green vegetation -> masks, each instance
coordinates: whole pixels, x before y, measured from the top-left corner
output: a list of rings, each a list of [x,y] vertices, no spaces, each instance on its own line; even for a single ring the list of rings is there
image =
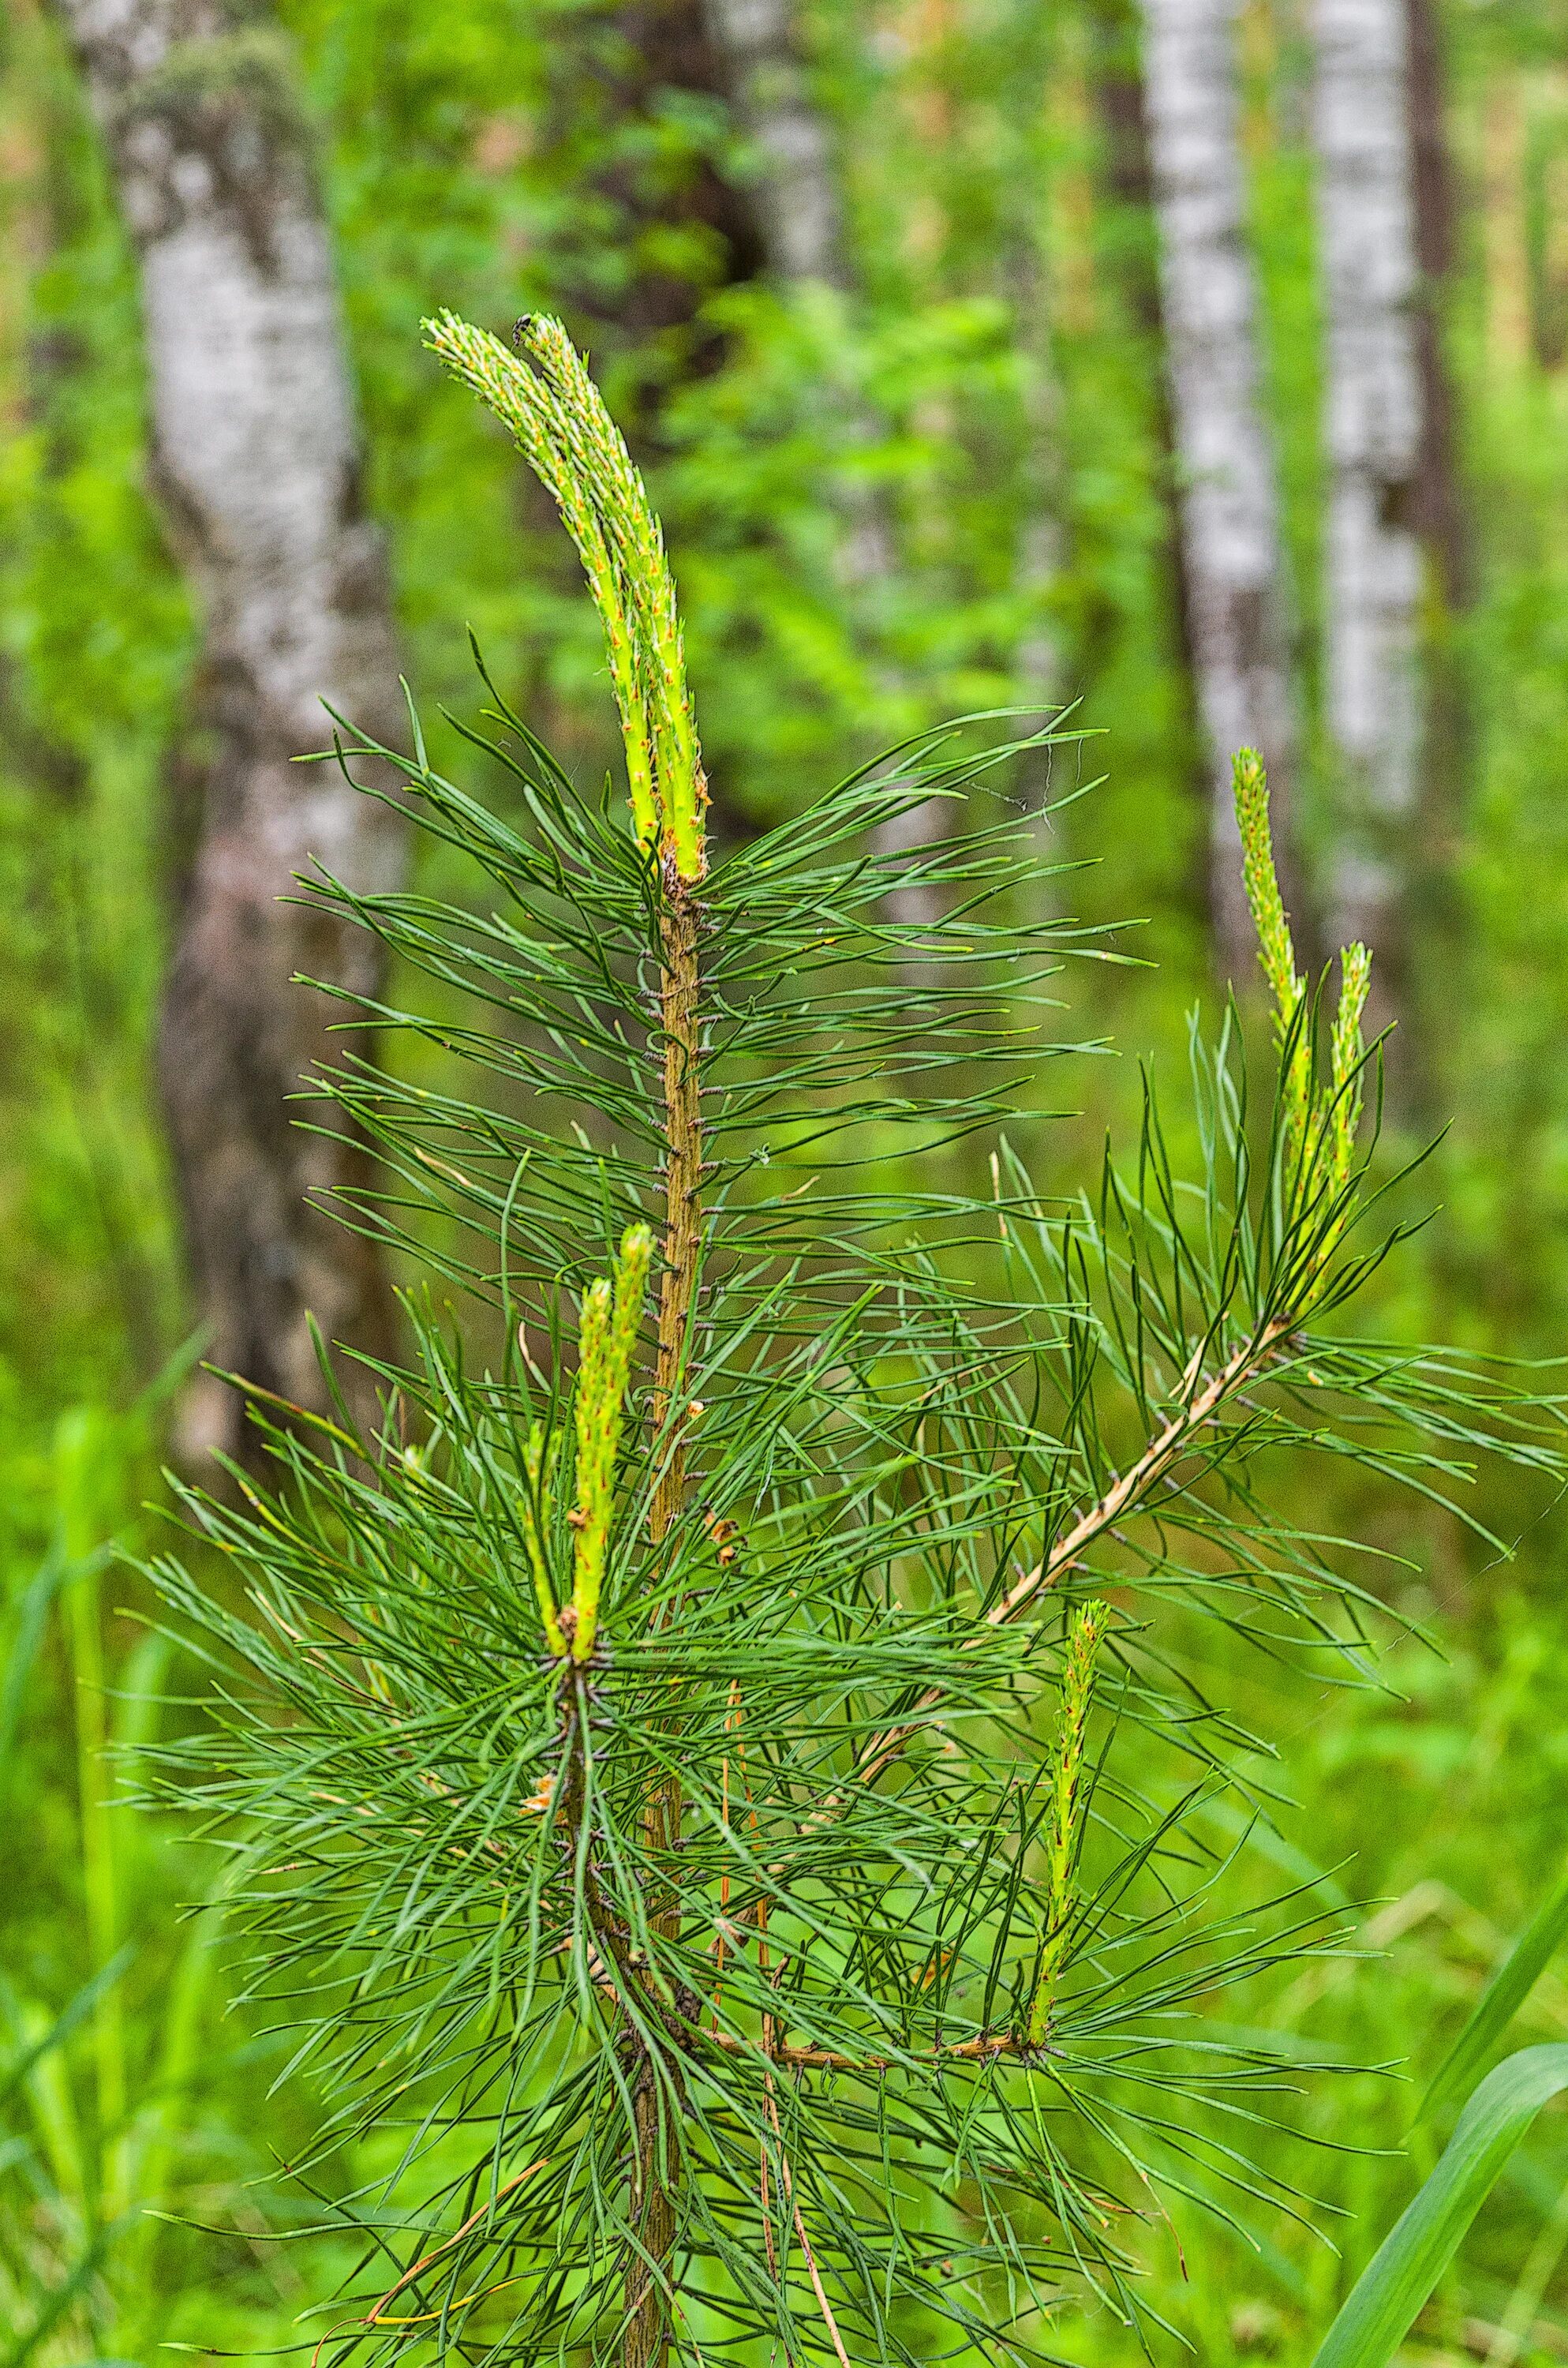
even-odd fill
[[[824,783],[901,734],[953,713],[1040,695],[1028,660],[1042,632],[1057,687],[1108,740],[1057,744],[1027,757],[1030,793],[1108,780],[1062,804],[1050,852],[1092,866],[1046,892],[1092,924],[1147,914],[1152,926],[1115,943],[1156,965],[1074,962],[1074,1028],[1124,1057],[1043,1066],[1026,1087],[1036,1112],[1072,1112],[1028,1137],[1042,1190],[1096,1178],[1107,1122],[1137,1126],[1136,1053],[1153,1047],[1175,1164],[1187,1170],[1202,1139],[1182,1117],[1188,1011],[1199,995],[1217,1030],[1195,912],[1191,729],[1171,621],[1154,352],[1136,311],[1149,233],[1134,204],[1106,188],[1091,85],[1099,18],[1089,8],[970,10],[944,37],[939,71],[897,34],[851,40],[859,14],[822,9],[821,79],[847,142],[858,279],[854,295],[713,285],[711,251],[642,203],[714,154],[745,167],[721,108],[667,94],[631,118],[613,106],[616,27],[583,0],[525,13],[511,6],[291,6],[339,243],[377,498],[392,537],[410,676],[466,714],[467,625],[511,706],[585,783],[601,778],[616,737],[590,612],[512,453],[413,336],[419,318],[449,302],[503,334],[528,308],[562,310],[637,435],[633,440],[678,555],[721,850],[797,815]],[[135,294],[84,108],[49,28],[26,7],[5,31],[0,1410],[6,1793],[0,2057],[0,2363],[150,2360],[159,2340],[280,2358],[357,2250],[278,2163],[340,2195],[393,2166],[332,2132],[333,2099],[259,2007],[227,2016],[207,1919],[181,1920],[222,1879],[216,1852],[176,1843],[164,1810],[105,1807],[96,1734],[130,1744],[202,1731],[206,1675],[141,1624],[153,1611],[143,1583],[110,1554],[153,1539],[161,1381],[183,1338],[175,1229],[149,1082],[150,1017],[183,824],[161,789],[176,739],[191,627],[142,490]],[[1483,1479],[1463,1500],[1515,1557],[1483,1547],[1442,1508],[1336,1466],[1304,1502],[1277,1500],[1313,1531],[1369,1540],[1381,1556],[1369,1616],[1382,1691],[1285,1677],[1215,1623],[1180,1645],[1204,1696],[1263,1747],[1251,1774],[1269,1815],[1254,1824],[1222,1797],[1195,1810],[1215,1912],[1244,1916],[1301,1885],[1303,1904],[1352,1938],[1199,2001],[1220,2046],[1254,2051],[1298,2092],[1292,2140],[1254,2130],[1268,2193],[1305,2184],[1313,2229],[1253,2199],[1248,2236],[1158,2214],[1126,2240],[1151,2266],[1143,2292],[1199,2357],[1311,2361],[1355,2276],[1439,2157],[1442,2114],[1412,2126],[1416,2101],[1489,1976],[1546,1898],[1562,1856],[1568,1621],[1560,1533],[1539,1500]],[[1471,177],[1452,334],[1479,595],[1444,651],[1470,715],[1432,1099],[1454,1127],[1399,1202],[1441,1212],[1367,1284],[1379,1331],[1402,1339],[1439,1332],[1481,1355],[1561,1349],[1568,1287],[1564,958],[1568,426],[1562,363],[1515,326],[1516,298],[1556,302],[1548,193],[1562,172],[1561,28],[1550,8],[1453,12],[1454,145]],[[1249,10],[1247,137],[1309,687],[1314,680],[1321,468],[1300,28],[1287,10]],[[1413,2356],[1543,2361],[1562,2356],[1568,2310],[1568,2147],[1549,2112],[1510,2160],[1410,2340]],[[835,564],[843,515],[869,485],[896,522],[899,567],[886,584],[847,581]],[[627,281],[654,264],[689,276],[699,324],[650,336],[618,323]],[[410,962],[399,998],[433,1025],[395,1059],[408,1088],[452,1086],[441,1032],[455,1006]],[[1568,2035],[1568,1990],[1549,1968],[1524,1998],[1512,2040]],[[1045,479],[1062,526],[1053,569],[1032,573],[1017,527]],[[576,1586],[564,1480],[539,1498],[563,1607]],[[1062,2326],[1057,2347],[1096,2363],[1138,2356],[1109,2317]],[[565,1405],[541,1406],[539,1482],[577,1452]],[[480,800],[512,829],[522,796],[493,759],[476,757]],[[470,883],[427,836],[421,886],[463,907]],[[420,1261],[459,1253],[460,1215],[423,1232]],[[608,1271],[620,1226],[598,1229],[579,1283]],[[499,1367],[498,1327],[480,1321],[470,1372]],[[949,110],[939,141],[918,112],[939,82]],[[1310,842],[1330,826],[1310,780],[1303,812]],[[267,2233],[289,2223],[317,2232],[285,2248]]]

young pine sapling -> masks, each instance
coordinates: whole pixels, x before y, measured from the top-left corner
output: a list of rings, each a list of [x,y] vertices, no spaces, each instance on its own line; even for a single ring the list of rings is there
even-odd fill
[[[363,2242],[358,2274],[320,2330],[317,2360],[620,2362],[1019,2361],[1050,2352],[1053,2319],[1088,2296],[1136,2320],[1139,2222],[1168,2195],[1240,2215],[1290,2200],[1248,2167],[1244,2143],[1275,2077],[1267,2059],[1198,2023],[1198,1998],[1328,1943],[1306,1907],[1236,1912],[1205,1818],[1221,1792],[1263,1815],[1267,1754],[1195,1671],[1204,1626],[1301,1676],[1367,1682],[1378,1602],[1348,1551],[1291,1518],[1305,1458],[1449,1497],[1473,1448],[1541,1464],[1551,1451],[1531,1404],[1445,1353],[1394,1352],[1355,1338],[1344,1317],[1389,1247],[1368,1243],[1361,1114],[1368,956],[1349,948],[1325,1044],[1278,898],[1259,761],[1237,758],[1236,800],[1278,1053],[1271,1110],[1250,1110],[1237,1027],[1193,1043],[1197,1173],[1179,1180],[1151,1090],[1134,1160],[1083,1199],[1044,1190],[1024,1161],[1067,925],[1045,928],[1038,824],[988,787],[1013,756],[1077,735],[983,717],[922,737],[753,844],[716,850],[671,573],[642,480],[581,359],[553,320],[523,319],[513,348],[445,314],[428,342],[510,429],[574,539],[603,626],[631,803],[583,796],[493,689],[482,727],[455,726],[512,784],[506,816],[436,769],[415,716],[408,756],[344,728],[343,748],[393,757],[426,828],[479,868],[492,909],[315,886],[434,985],[436,1011],[377,1009],[385,1031],[461,1054],[492,1083],[470,1102],[426,1066],[337,1068],[329,1088],[383,1154],[386,1182],[344,1212],[495,1311],[485,1359],[414,1292],[406,1368],[385,1368],[382,1435],[253,1402],[279,1465],[278,1493],[187,1498],[194,1521],[246,1575],[243,1616],[169,1561],[161,1580],[226,1671],[215,1723],[181,1749],[176,1780],[231,1843],[255,1991],[291,2024],[326,2100],[319,2146],[293,2169]],[[899,855],[882,825],[933,796],[969,803],[964,830]],[[990,1189],[964,1180],[989,1144]]]

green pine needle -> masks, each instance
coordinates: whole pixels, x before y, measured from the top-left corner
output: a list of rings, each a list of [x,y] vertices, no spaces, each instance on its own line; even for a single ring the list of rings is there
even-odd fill
[[[529,1424],[522,1459],[527,1488],[519,1508],[528,1556],[547,1644],[555,1655],[564,1657],[567,1648],[549,1571],[546,1543],[551,1526],[551,1496],[555,1442],[540,1421]]]

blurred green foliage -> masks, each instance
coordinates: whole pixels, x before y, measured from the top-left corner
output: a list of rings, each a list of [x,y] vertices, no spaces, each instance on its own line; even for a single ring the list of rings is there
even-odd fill
[[[1147,215],[1109,179],[1099,84],[1127,35],[1111,0],[817,0],[801,13],[842,159],[851,285],[842,291],[724,282],[723,249],[682,202],[704,164],[755,184],[758,160],[711,95],[638,86],[621,11],[594,0],[285,0],[316,123],[379,512],[389,529],[408,669],[426,704],[470,700],[470,623],[510,696],[577,768],[608,762],[614,725],[593,622],[565,549],[502,438],[417,346],[418,316],[444,303],[498,328],[541,302],[564,313],[640,436],[690,619],[691,667],[723,831],[786,813],[859,755],[944,712],[1030,696],[1079,699],[1109,778],[1057,822],[1089,918],[1148,916],[1135,945],[1157,968],[1084,969],[1071,982],[1082,1033],[1111,1033],[1127,1056],[1052,1076],[1083,1113],[1059,1129],[1063,1179],[1086,1172],[1149,1048],[1169,1067],[1205,975],[1190,694],[1179,663]],[[149,1049],[171,887],[190,830],[181,703],[195,655],[193,619],[145,484],[136,290],[89,120],[52,28],[18,0],[0,30],[0,2368],[147,2358],[161,2339],[281,2357],[334,2239],[278,2249],[263,2234],[311,2210],[274,2173],[312,2118],[261,2034],[219,2014],[204,1946],[175,1913],[213,1873],[146,1816],[109,1811],[114,1915],[96,1907],[78,1789],[80,1588],[96,1588],[117,1730],[197,1714],[160,1702],[200,1688],[137,1623],[138,1585],[97,1556],[155,1483],[156,1383],[186,1322]],[[1454,1],[1445,19],[1462,241],[1449,316],[1477,593],[1437,653],[1464,707],[1454,928],[1437,939],[1426,1051],[1451,1128],[1425,1179],[1442,1213],[1390,1285],[1389,1322],[1540,1354],[1560,1348],[1568,1300],[1568,90],[1561,0]],[[1415,2060],[1418,2083],[1563,1856],[1568,1698],[1560,1529],[1540,1523],[1512,1566],[1477,1569],[1439,1526],[1414,1540],[1368,1498],[1335,1510],[1426,1569],[1390,1587],[1443,1643],[1393,1653],[1388,1699],[1328,1694],[1289,1733],[1256,1683],[1297,1809],[1234,1875],[1260,1891],[1284,1869],[1348,1911],[1369,1952],[1256,1998],[1258,2028],[1372,2066]],[[1162,2303],[1206,2362],[1308,2358],[1346,2283],[1414,2185],[1400,2147],[1418,2089],[1368,2071],[1303,2096],[1327,2216],[1316,2235],[1259,2214],[1256,2252],[1208,2235],[1184,2266],[1173,2232],[1149,2234]],[[1303,695],[1315,701],[1321,395],[1304,15],[1291,0],[1249,0],[1242,17],[1245,131]],[[1412,2357],[1546,2360],[1568,2353],[1568,2146],[1549,2113],[1412,2343]],[[873,507],[896,560],[886,577],[845,567],[846,524]],[[1568,1975],[1538,1989],[1518,2036],[1568,2032]],[[131,2191],[222,2235],[149,2222],[108,2234]],[[1119,2362],[1116,2330],[1098,2321],[1060,2334],[1070,2357]],[[680,293],[674,327],[631,329],[647,280]],[[1301,829],[1308,852],[1330,825],[1309,768]],[[55,2019],[109,1972],[51,2044]]]

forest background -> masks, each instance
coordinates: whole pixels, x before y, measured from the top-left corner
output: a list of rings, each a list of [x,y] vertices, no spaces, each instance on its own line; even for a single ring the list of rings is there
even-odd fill
[[[536,305],[562,311],[631,429],[676,554],[721,837],[783,817],[875,749],[955,710],[1066,700],[1095,738],[1018,786],[1049,803],[1078,918],[1144,923],[1065,980],[1075,1033],[1111,1049],[1039,1083],[1063,1190],[1093,1174],[1106,1127],[1137,1109],[1140,1053],[1179,1087],[1191,1008],[1252,997],[1215,800],[1214,738],[1259,736],[1288,808],[1299,916],[1324,934],[1360,925],[1380,947],[1394,1149],[1441,1135],[1410,1204],[1437,1212],[1381,1284],[1389,1327],[1537,1357],[1561,1349],[1568,1296],[1568,26],[1558,0],[1381,1],[1050,0],[288,0],[276,11],[186,12],[215,47],[202,103],[297,158],[329,226],[363,452],[363,505],[390,557],[390,632],[425,705],[473,706],[470,625],[507,695],[580,775],[611,761],[612,715],[570,555],[517,458],[418,347],[420,314],[446,303],[497,328]],[[138,1622],[146,1602],[112,1550],[147,1534],[161,1455],[189,1448],[190,1348],[222,1288],[220,1250],[181,1232],[198,1156],[153,1053],[173,948],[185,944],[227,717],[201,640],[218,562],[190,566],[155,417],[122,148],[103,140],[71,41],[95,12],[9,0],[0,55],[0,2290],[3,2368],[150,2359],[162,2340],[281,2359],[341,2249],[301,2194],[282,2171],[312,2126],[312,2093],[264,2030],[222,2010],[209,1920],[180,1918],[216,1870],[153,1816],[111,1805],[98,1744],[144,1736],[200,1679]],[[1226,1875],[1240,1903],[1287,1878],[1343,1916],[1354,1949],[1248,2001],[1275,2051],[1426,2073],[1562,1861],[1568,1685],[1562,1523],[1532,1518],[1514,1560],[1487,1563],[1437,1518],[1415,1536],[1366,1490],[1332,1511],[1388,1547],[1390,1608],[1441,1648],[1390,1634],[1386,1691],[1271,1706],[1256,1668],[1248,1713],[1277,1736],[1284,1805]],[[1413,2091],[1379,2070],[1303,2084],[1317,2233],[1257,2208],[1252,2242],[1199,2227],[1148,2237],[1160,2302],[1206,2361],[1309,2359],[1336,2299],[1431,2161],[1428,2139],[1402,2151]],[[1568,2357],[1568,2132],[1548,2114],[1410,2343],[1412,2359]],[[1546,1979],[1520,2035],[1568,2035],[1568,1980]],[[1104,2320],[1061,2331],[1063,2351],[1108,2363],[1124,2340]],[[1203,454],[1235,465],[1231,510],[1204,519]]]

